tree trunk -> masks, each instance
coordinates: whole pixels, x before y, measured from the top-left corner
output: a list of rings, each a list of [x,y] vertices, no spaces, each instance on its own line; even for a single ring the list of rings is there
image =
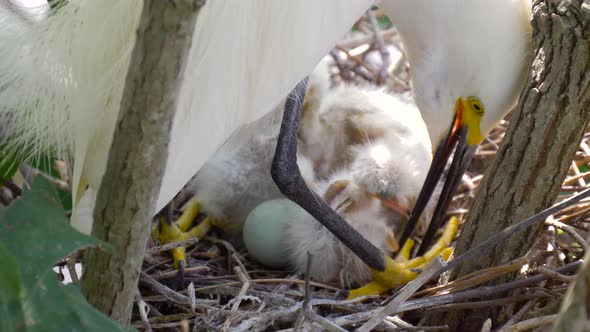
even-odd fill
[[[171,127],[177,104],[177,100],[198,14],[205,0],[145,0],[137,33],[137,37],[131,59],[117,125],[109,155],[108,165],[99,190],[94,215],[93,236],[112,244],[112,253],[99,249],[89,249],[85,256],[85,270],[82,284],[84,292],[90,303],[124,325],[129,325],[134,295],[138,280],[155,206],[166,164]]]
[[[590,117],[590,52],[589,48],[590,36],[589,30],[590,6],[582,0],[533,0],[533,57],[532,70],[496,159],[486,172],[485,179],[478,191],[457,245],[456,256],[466,252],[469,248],[486,240],[489,236],[550,206],[557,196]],[[529,250],[542,229],[541,225],[519,233],[475,261],[468,261],[453,273],[453,277],[459,277],[480,269],[505,263],[523,255]],[[434,317],[431,322],[448,324],[451,330],[472,331],[478,330],[489,314],[480,312],[453,312],[443,316]]]

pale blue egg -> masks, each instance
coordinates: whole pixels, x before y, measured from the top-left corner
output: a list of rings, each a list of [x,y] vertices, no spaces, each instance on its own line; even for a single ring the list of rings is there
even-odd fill
[[[243,239],[246,246],[251,257],[269,267],[278,268],[287,266],[289,262],[288,258],[285,238],[287,225],[291,222],[296,222],[296,220],[301,214],[306,212],[294,202],[284,198],[265,201],[252,210],[245,221],[243,231]]]

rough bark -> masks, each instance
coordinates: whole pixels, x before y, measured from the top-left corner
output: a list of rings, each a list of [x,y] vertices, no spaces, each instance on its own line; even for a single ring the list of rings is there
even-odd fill
[[[459,239],[456,251],[459,256],[471,247],[484,241],[491,235],[550,206],[557,196],[590,116],[590,32],[588,28],[590,21],[590,5],[582,0],[533,0],[533,58],[532,69],[509,128],[494,163],[490,166],[475,198],[464,229]],[[452,279],[483,268],[502,264],[525,254],[532,246],[542,227],[540,225],[519,233],[475,261],[467,262],[453,273]],[[477,331],[489,313],[480,312],[455,312],[433,318],[430,322],[449,324],[451,330]]]
[[[94,216],[93,236],[112,244],[113,253],[98,249],[89,250],[85,256],[85,271],[83,281],[83,290],[90,303],[124,325],[129,325],[134,294],[137,284],[145,248],[167,158],[171,127],[176,108],[177,99],[197,17],[204,0],[145,0],[137,33],[137,38],[132,55],[117,125],[109,155],[108,166],[98,193]]]

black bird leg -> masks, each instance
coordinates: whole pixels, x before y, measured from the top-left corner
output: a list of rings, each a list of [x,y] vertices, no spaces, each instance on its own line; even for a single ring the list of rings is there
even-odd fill
[[[280,131],[271,170],[272,177],[280,190],[285,196],[299,205],[314,217],[369,266],[378,271],[385,271],[384,253],[367,240],[352,227],[321,198],[309,189],[302,178],[297,163],[297,139],[298,127],[307,85],[307,77],[295,87],[286,102]]]

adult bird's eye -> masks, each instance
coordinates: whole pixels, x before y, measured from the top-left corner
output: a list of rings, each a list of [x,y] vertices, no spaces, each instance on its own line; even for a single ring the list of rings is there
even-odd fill
[[[474,108],[479,111],[480,109],[481,111],[481,107],[477,104],[473,104]]]

